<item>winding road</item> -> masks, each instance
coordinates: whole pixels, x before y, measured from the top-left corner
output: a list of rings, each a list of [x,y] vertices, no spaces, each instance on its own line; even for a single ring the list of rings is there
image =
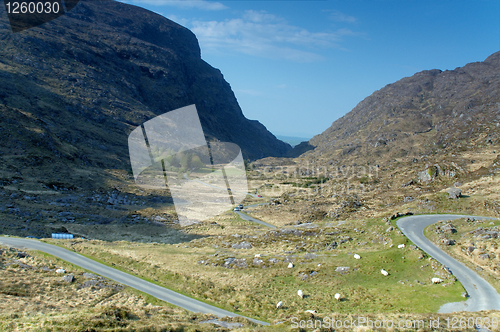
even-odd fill
[[[257,223],[264,226],[271,228],[276,229],[276,226],[265,222],[261,220],[254,218],[243,212],[239,211],[232,211],[235,212],[237,214],[244,220]],[[262,205],[266,205],[270,203],[257,203],[259,204],[254,204],[246,206],[245,205],[245,209]]]
[[[164,301],[193,312],[198,312],[216,315],[217,317],[245,317],[235,313],[221,309],[191,298],[168,289],[149,282],[124,272],[120,271],[97,262],[69,250],[53,245],[48,244],[35,240],[20,238],[0,237],[0,243],[14,247],[38,250],[62,259],[66,261],[127,286],[134,288]],[[264,325],[270,325],[269,323],[246,317],[253,322]]]
[[[495,218],[460,215],[415,215],[401,218],[397,221],[397,225],[408,239],[439,262],[449,268],[453,274],[463,285],[470,297],[467,301],[461,302],[448,303],[444,305],[439,309],[438,313],[447,313],[463,311],[500,310],[500,296],[494,288],[485,280],[472,270],[456,260],[432,243],[424,236],[423,231],[425,227],[440,221],[471,217],[478,219],[490,219],[497,220]]]
[[[397,221],[397,225],[401,230],[414,244],[451,270],[453,274],[463,285],[470,297],[466,302],[447,303],[439,309],[439,313],[447,313],[463,311],[500,310],[500,296],[490,284],[470,269],[447,254],[429,241],[423,234],[424,228],[439,221],[468,217],[464,215],[416,215],[401,218]],[[38,250],[57,257],[107,278],[136,289],[167,302],[190,311],[212,314],[221,317],[245,317],[216,307],[191,298],[168,289],[146,281],[134,276],[99,263],[74,252],[57,246],[44,243],[36,240],[10,237],[0,237],[0,243],[14,247]],[[237,212],[243,219],[259,223],[269,227],[276,227],[242,213]],[[257,324],[270,325],[269,323],[246,317]],[[479,217],[473,216],[477,219],[494,219],[496,218]]]

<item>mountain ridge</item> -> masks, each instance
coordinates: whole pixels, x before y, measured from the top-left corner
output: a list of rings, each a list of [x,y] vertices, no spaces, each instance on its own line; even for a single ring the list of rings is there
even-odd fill
[[[422,154],[451,145],[459,147],[466,145],[468,140],[488,131],[486,140],[498,140],[498,134],[492,130],[500,120],[500,52],[496,52],[481,62],[474,62],[452,70],[425,70],[387,85],[364,99],[351,111],[336,121],[324,132],[312,138],[309,142],[316,149],[303,155],[314,158],[323,155],[330,157],[363,156],[374,160],[378,156],[388,153],[393,157]]]

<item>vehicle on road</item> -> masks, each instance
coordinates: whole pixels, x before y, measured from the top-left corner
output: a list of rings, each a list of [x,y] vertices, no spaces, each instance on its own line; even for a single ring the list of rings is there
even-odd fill
[[[233,211],[240,211],[240,208],[239,207],[235,207]]]
[[[241,204],[239,204],[238,207],[240,210],[244,208],[245,207]]]

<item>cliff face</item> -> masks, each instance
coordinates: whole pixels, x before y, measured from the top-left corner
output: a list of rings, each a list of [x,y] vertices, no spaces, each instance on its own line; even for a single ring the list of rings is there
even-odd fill
[[[448,147],[460,148],[474,143],[498,143],[498,124],[500,120],[500,51],[490,56],[483,62],[471,63],[450,71],[433,70],[423,71],[388,85],[360,102],[352,111],[336,121],[326,131],[309,141],[316,149],[308,154],[314,156],[345,158],[380,159],[379,157],[394,158],[427,153]]]
[[[44,25],[15,34],[11,32],[3,5],[0,14],[0,105],[2,121],[0,134],[9,138],[0,143],[5,160],[11,169],[18,169],[32,164],[27,160],[19,160],[29,155],[49,167],[57,162],[70,163],[74,167],[81,165],[102,168],[128,169],[130,165],[128,159],[127,136],[138,125],[158,115],[180,107],[196,104],[205,134],[211,139],[236,143],[241,147],[246,159],[285,155],[291,147],[275,138],[262,124],[245,118],[230,87],[219,70],[212,67],[201,59],[197,39],[191,31],[161,16],[135,6],[106,0],[102,1],[82,1],[69,13]]]

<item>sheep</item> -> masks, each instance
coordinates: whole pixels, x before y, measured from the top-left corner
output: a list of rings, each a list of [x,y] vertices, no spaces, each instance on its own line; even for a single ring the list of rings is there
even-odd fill
[[[437,277],[431,279],[431,280],[433,284],[437,284],[443,282],[443,280],[439,278],[435,278]]]
[[[360,255],[356,254],[354,254],[354,258],[356,259],[360,259],[362,257]]]
[[[60,268],[59,267],[56,271],[56,273],[60,273],[61,274],[66,273],[66,271],[64,269]]]
[[[283,306],[283,302],[281,301],[279,301],[276,306],[277,309],[281,308]]]
[[[255,257],[256,258],[260,258],[261,256],[261,254],[255,254],[254,258]]]
[[[383,269],[381,269],[381,273],[385,276],[388,276],[389,273],[387,271]]]
[[[289,263],[288,266],[288,268],[293,268],[294,267],[293,263]]]
[[[313,314],[316,314],[316,310],[306,310],[305,312],[315,315]]]
[[[405,244],[399,244],[398,247],[400,249],[405,248]]]
[[[304,298],[302,297],[304,296],[302,290],[299,289],[297,293],[300,298]]]
[[[338,293],[337,292],[334,296],[334,298],[338,301],[340,301],[341,297],[342,296]]]

